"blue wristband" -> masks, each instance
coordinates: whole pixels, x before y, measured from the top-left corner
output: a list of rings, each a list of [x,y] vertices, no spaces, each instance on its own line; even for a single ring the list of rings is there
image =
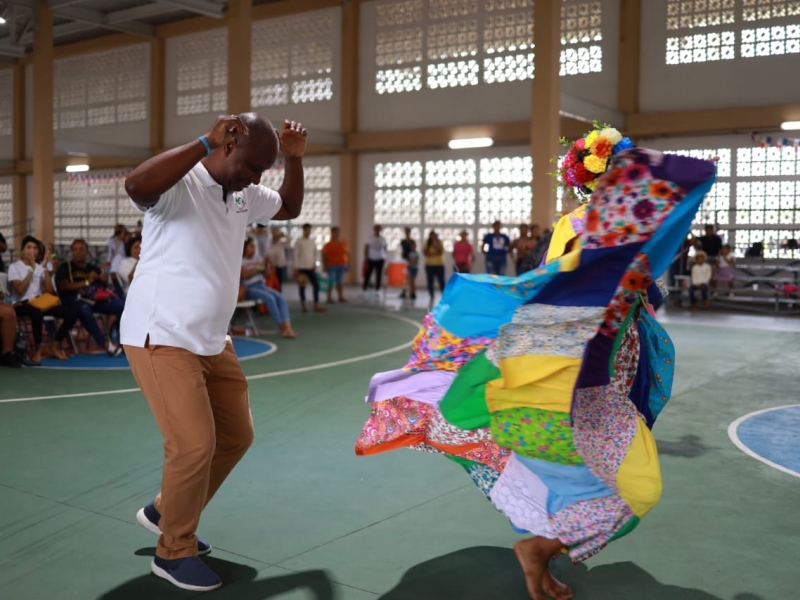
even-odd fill
[[[202,136],[201,135],[198,139],[202,142],[206,149],[206,157],[208,157],[209,156],[211,152],[211,148],[209,142]]]

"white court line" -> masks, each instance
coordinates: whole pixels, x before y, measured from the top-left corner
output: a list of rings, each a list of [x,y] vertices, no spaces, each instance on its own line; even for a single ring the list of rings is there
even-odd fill
[[[367,360],[394,353],[411,346],[414,340],[412,340],[403,344],[384,350],[343,360],[286,370],[248,376],[247,381],[320,370]],[[0,400],[0,404],[55,399],[63,399],[133,393],[141,392],[137,387],[124,389],[94,392],[16,398]],[[421,323],[400,315],[365,310],[365,312],[395,319],[412,325],[417,329],[421,328]]]
[[[738,428],[742,423],[750,418],[766,413],[799,406],[797,403],[796,405],[787,405],[760,410],[745,415],[732,422],[728,429],[728,434],[730,439],[738,448],[746,454],[765,464],[790,475],[800,478],[800,473],[794,471],[767,459],[758,454],[743,443],[738,436]]]

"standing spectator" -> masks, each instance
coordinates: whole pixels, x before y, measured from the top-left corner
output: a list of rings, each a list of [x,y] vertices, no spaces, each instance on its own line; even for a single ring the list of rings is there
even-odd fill
[[[141,253],[141,243],[142,239],[140,235],[136,234],[131,236],[126,244],[126,258],[121,261],[117,271],[118,276],[122,279],[124,286],[124,291],[126,291],[133,280],[135,272]]]
[[[512,242],[509,248],[512,258],[514,262],[516,275],[519,276],[522,272],[521,267],[523,260],[532,250],[536,243],[530,235],[528,224],[522,224],[519,228],[519,237]]]
[[[294,271],[295,279],[299,287],[301,303],[301,309],[304,313],[308,312],[306,301],[306,284],[311,282],[313,292],[314,312],[323,312],[327,309],[319,304],[319,294],[320,288],[316,270],[316,257],[317,249],[315,243],[310,237],[312,226],[309,224],[304,224],[302,228],[302,237],[295,242],[294,251]]]
[[[32,363],[40,363],[42,359],[43,324],[45,315],[62,319],[62,323],[50,345],[51,355],[60,360],[67,360],[62,348],[62,344],[77,319],[77,313],[74,308],[57,303],[51,275],[47,270],[44,263],[46,257],[42,260],[42,264],[37,264],[36,260],[40,253],[40,242],[31,236],[26,236],[21,243],[22,258],[10,265],[8,277],[11,291],[10,299],[18,317],[30,318],[35,345],[35,349],[31,357]]]
[[[712,265],[716,264],[716,260],[723,246],[723,242],[720,236],[716,234],[713,225],[705,225],[705,235],[698,238],[698,246],[707,254],[708,263]]]
[[[345,302],[343,295],[343,279],[348,267],[349,259],[349,249],[347,243],[340,240],[340,229],[337,225],[331,228],[331,236],[330,241],[325,244],[322,251],[322,260],[324,269],[328,276],[329,283],[328,288],[328,303],[333,303],[333,288],[335,284],[339,302]]]
[[[474,249],[468,238],[468,231],[462,230],[459,235],[459,239],[454,243],[453,250],[453,261],[459,273],[470,273],[474,257]]]
[[[404,230],[405,237],[400,243],[401,257],[406,263],[408,272],[408,258],[411,251],[411,246],[414,242],[411,236],[411,228],[407,227]],[[402,298],[406,298],[407,290],[404,288],[399,297]],[[410,279],[410,272],[409,274],[409,281]]]
[[[252,225],[252,234],[256,244],[256,251],[259,257],[267,257],[271,241],[267,227],[263,224],[257,223]]]
[[[716,286],[717,282],[727,282],[729,290],[729,296],[733,296],[733,290],[735,275],[735,258],[731,250],[730,245],[726,244],[722,246],[718,260],[718,266],[711,286],[716,290]]]
[[[486,269],[489,274],[501,275],[505,274],[507,255],[509,250],[510,242],[509,237],[501,232],[501,222],[498,220],[493,223],[493,232],[484,236],[482,246],[482,250],[486,258]]]
[[[108,258],[107,263],[109,267],[109,272],[114,273],[118,272],[118,267],[122,260],[126,257],[125,250],[126,239],[128,234],[126,227],[118,222],[114,227],[114,235],[108,239]]]
[[[419,254],[417,250],[417,246],[416,241],[411,240],[410,244],[410,248],[407,259],[407,267],[409,282],[410,300],[416,300],[416,278],[418,274],[419,260]]]
[[[532,238],[534,245],[539,242],[542,236],[542,231],[540,225],[536,224],[532,224],[530,228],[530,237]]]
[[[282,285],[286,278],[287,259],[286,256],[287,250],[286,237],[282,229],[275,227],[272,230],[272,240],[267,256],[270,266],[275,269],[275,272],[278,282],[279,291],[282,291]]]
[[[123,349],[105,336],[93,313],[109,315],[115,318],[110,327],[110,333],[118,331],[120,318],[124,309],[124,301],[117,297],[109,287],[109,274],[101,272],[99,267],[87,261],[88,249],[86,241],[82,239],[76,239],[71,246],[71,260],[60,265],[56,272],[56,284],[64,306],[75,308],[82,324],[99,346],[112,356],[119,356]]]
[[[376,290],[380,292],[383,270],[387,255],[387,245],[386,241],[381,235],[382,228],[381,225],[375,225],[373,235],[369,237],[365,246],[365,258],[367,265],[366,273],[364,277],[363,288],[364,292],[368,289],[372,273],[376,272]]]
[[[691,270],[691,283],[689,291],[692,310],[696,310],[696,291],[699,287],[705,307],[707,307],[711,304],[708,296],[709,284],[712,278],[712,270],[710,265],[706,263],[707,257],[706,252],[701,250],[696,253],[695,258],[695,263]]]
[[[0,272],[5,272],[6,268],[3,256],[2,256],[8,249],[7,242],[4,236],[0,232]]]
[[[245,287],[245,299],[250,300],[257,300],[264,303],[273,319],[278,323],[283,338],[296,338],[297,336],[291,326],[288,304],[281,293],[266,286],[263,274],[266,267],[266,260],[257,254],[256,243],[254,239],[246,239],[244,243],[241,273],[241,285]]]
[[[434,280],[438,281],[440,290],[443,292],[445,286],[444,247],[436,232],[432,230],[429,234],[423,252],[425,256],[425,264],[427,285],[430,298],[429,303],[431,308],[434,303]]]

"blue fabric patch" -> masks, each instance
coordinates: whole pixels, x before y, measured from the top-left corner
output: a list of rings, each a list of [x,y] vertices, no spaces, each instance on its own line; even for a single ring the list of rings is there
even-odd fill
[[[642,312],[639,323],[640,344],[645,345],[647,349],[647,361],[650,384],[648,399],[649,409],[654,422],[670,399],[673,382],[675,361],[675,347],[665,329],[654,319],[648,314]]]
[[[432,313],[435,320],[439,325],[450,333],[458,337],[484,336],[492,339],[497,337],[501,326],[511,321],[517,308],[538,293],[558,272],[558,261],[539,269],[528,272],[518,277],[493,276],[486,274],[455,274],[450,278],[439,303]]]
[[[574,466],[562,465],[524,457],[516,455],[523,465],[539,477],[549,490],[547,505],[548,514],[553,514],[577,502],[597,498],[611,496],[613,493],[601,480],[594,476],[586,465]]]
[[[633,403],[644,418],[648,428],[652,429],[655,419],[652,414],[649,403],[650,397],[651,386],[647,344],[645,340],[646,333],[642,323],[638,321],[636,323],[639,335],[639,357],[636,373],[633,384],[629,393],[629,398]]]
[[[527,302],[560,306],[607,306],[615,293],[623,276],[633,259],[642,247],[641,243],[613,247],[581,250],[580,265],[573,271],[559,273],[548,286]]]

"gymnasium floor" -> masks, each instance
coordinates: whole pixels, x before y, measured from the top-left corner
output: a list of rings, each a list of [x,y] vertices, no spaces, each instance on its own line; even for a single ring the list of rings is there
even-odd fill
[[[355,457],[352,446],[369,412],[363,401],[370,374],[403,365],[422,310],[387,310],[380,307],[337,306],[325,315],[299,315],[294,305],[294,325],[302,337],[288,342],[271,335],[278,352],[245,362],[257,435],[254,445],[205,512],[199,533],[216,547],[206,562],[222,576],[226,586],[201,597],[237,600],[292,599],[525,600],[525,583],[510,549],[517,536],[460,469],[445,459],[405,450],[368,458]],[[656,427],[665,487],[662,502],[632,535],[620,540],[583,566],[559,561],[556,571],[581,600],[784,600],[798,598],[800,463],[795,433],[778,431],[789,419],[774,419],[771,427],[748,427],[749,444],[773,450],[772,462],[782,470],[746,454],[729,439],[728,426],[747,413],[797,403],[799,320],[701,315],[670,315],[665,321],[678,349],[675,394]],[[160,481],[161,440],[148,408],[127,370],[0,370],[0,598],[5,600],[178,599],[195,597],[147,574],[156,538],[135,523],[135,512],[155,495]]]

